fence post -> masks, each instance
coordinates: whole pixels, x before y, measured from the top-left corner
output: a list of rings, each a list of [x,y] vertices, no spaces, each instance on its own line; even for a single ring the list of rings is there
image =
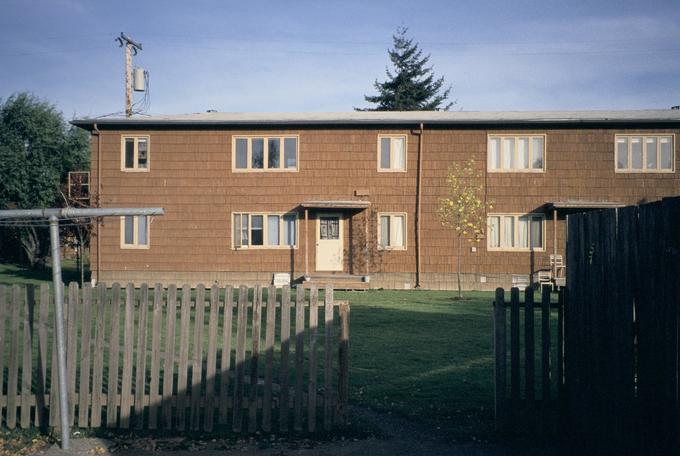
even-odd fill
[[[340,306],[340,322],[341,328],[339,350],[339,376],[338,387],[339,393],[338,416],[338,420],[341,425],[346,425],[347,421],[347,410],[349,394],[349,330],[350,307],[348,302],[343,302]]]
[[[334,298],[332,285],[327,285],[325,291],[325,338],[324,343],[325,347],[324,376],[324,386],[325,390],[324,397],[324,430],[330,431],[332,427],[333,411],[332,407],[333,401],[332,372],[333,330],[334,308]]]
[[[262,428],[264,432],[271,432],[272,402],[273,374],[273,365],[274,345],[276,322],[276,288],[273,284],[269,286],[266,313],[265,355],[265,371],[263,400],[262,423]]]
[[[551,386],[550,365],[551,338],[550,313],[551,289],[545,286],[542,290],[541,314],[542,318],[542,355],[541,360],[542,382],[542,412],[543,416],[542,421],[542,429],[545,434],[551,428],[548,422],[549,416],[551,392],[550,391]]]
[[[511,303],[510,326],[511,332],[510,336],[511,352],[511,410],[513,414],[510,421],[512,423],[520,405],[520,357],[519,316],[520,312],[519,303],[519,289],[514,286],[511,290]]]
[[[302,286],[298,286],[296,290],[295,317],[295,331],[296,335],[295,342],[295,383],[294,406],[294,431],[302,431],[303,411],[302,413],[303,393],[303,378],[304,356],[305,309],[304,311],[305,291]]]
[[[253,291],[251,335],[251,353],[249,365],[250,371],[250,379],[248,429],[248,433],[255,433],[257,426],[258,394],[258,371],[261,331],[262,289],[261,285],[256,285]]]
[[[147,322],[148,316],[148,284],[144,283],[141,287],[140,291],[139,310],[137,328],[138,338],[136,350],[135,387],[134,406],[134,423],[136,429],[142,429],[144,425],[144,398],[146,379],[146,366],[148,331],[148,326]]]
[[[505,429],[506,413],[505,403],[506,399],[506,318],[504,295],[504,290],[501,288],[497,288],[494,304],[494,339],[495,361],[495,415],[496,431],[500,432]]]
[[[91,336],[92,320],[91,312],[92,302],[92,288],[90,283],[84,283],[81,290],[82,295],[81,304],[82,308],[81,317],[81,338],[79,362],[80,366],[79,394],[78,401],[78,427],[85,428],[89,427],[90,413],[90,366],[91,344],[90,340]]]
[[[4,354],[0,358],[0,385],[4,385],[4,381],[5,343],[6,336],[5,331],[5,322],[8,312],[9,302],[12,302],[6,297],[9,290],[5,285],[0,284],[0,353]],[[4,409],[8,398],[9,397],[4,395],[4,389],[0,387],[0,398],[4,399],[4,401],[0,401],[0,418]],[[55,370],[54,363],[52,369]]]
[[[119,283],[114,283],[111,290],[112,296],[111,325],[109,340],[108,374],[106,428],[113,428],[117,426],[118,420],[118,407],[119,403],[118,384],[119,372],[120,350],[120,313],[121,309],[120,300],[120,293],[121,289]]]
[[[232,431],[241,433],[243,416],[244,388],[246,337],[248,290],[244,285],[239,288],[239,294],[237,314],[237,329],[236,342],[235,367],[235,382],[233,394],[233,412]]]
[[[318,291],[317,286],[313,284],[310,288],[309,320],[309,368],[308,401],[308,432],[314,432],[316,428],[317,386],[317,344],[318,322]]]

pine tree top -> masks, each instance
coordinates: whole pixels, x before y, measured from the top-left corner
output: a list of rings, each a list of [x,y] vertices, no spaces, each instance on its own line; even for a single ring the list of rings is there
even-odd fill
[[[444,87],[444,77],[435,78],[432,66],[428,66],[430,55],[424,55],[418,44],[413,42],[413,38],[408,38],[406,34],[408,30],[406,27],[399,27],[393,37],[393,49],[387,50],[394,69],[386,68],[387,80],[383,82],[375,81],[374,86],[378,93],[377,95],[366,95],[364,100],[378,106],[356,110],[375,111],[404,111],[423,110],[428,111],[447,110],[455,103],[447,102],[452,86]]]

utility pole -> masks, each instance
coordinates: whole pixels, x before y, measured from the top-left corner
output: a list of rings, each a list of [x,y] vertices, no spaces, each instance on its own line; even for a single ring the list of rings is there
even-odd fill
[[[125,113],[126,117],[132,117],[132,111],[133,98],[132,91],[132,59],[133,55],[137,55],[138,50],[142,50],[142,44],[136,42],[121,32],[120,37],[115,39],[119,43],[119,47],[125,47]]]

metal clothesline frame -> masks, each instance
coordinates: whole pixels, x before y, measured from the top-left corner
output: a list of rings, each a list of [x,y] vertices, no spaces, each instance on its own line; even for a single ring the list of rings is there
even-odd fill
[[[163,208],[44,208],[40,209],[26,209],[0,210],[0,220],[45,219],[49,220],[55,310],[57,349],[57,361],[59,388],[61,447],[64,451],[70,449],[70,432],[68,412],[69,408],[68,402],[65,337],[64,334],[63,287],[60,252],[59,220],[83,217],[132,216],[143,216],[164,215]]]

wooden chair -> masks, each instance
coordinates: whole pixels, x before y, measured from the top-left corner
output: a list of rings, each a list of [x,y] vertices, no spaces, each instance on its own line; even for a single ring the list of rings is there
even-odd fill
[[[564,277],[565,265],[564,266],[563,256],[561,255],[550,254],[550,264],[551,270],[555,270],[556,273],[556,277]]]
[[[554,288],[552,277],[552,271],[548,270],[541,270],[537,272],[537,283],[541,288],[541,293],[544,286],[550,286],[552,292]]]

